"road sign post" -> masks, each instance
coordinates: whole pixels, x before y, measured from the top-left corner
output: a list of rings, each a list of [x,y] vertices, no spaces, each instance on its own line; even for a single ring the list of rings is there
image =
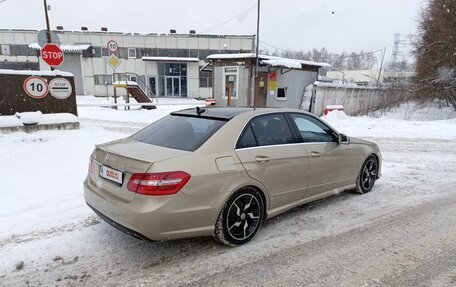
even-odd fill
[[[63,52],[57,45],[53,44],[47,44],[42,48],[41,53],[42,58],[49,66],[53,67],[57,67],[61,65],[63,63],[64,59],[64,54]]]

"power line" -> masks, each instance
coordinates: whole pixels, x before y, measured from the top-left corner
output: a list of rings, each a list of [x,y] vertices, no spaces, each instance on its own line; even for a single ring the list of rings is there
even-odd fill
[[[201,32],[202,34],[217,28],[224,25],[229,22],[241,16],[246,14],[251,10],[257,7],[257,5],[256,4],[236,15],[214,26],[204,30]],[[155,44],[167,44],[172,41],[175,41],[175,43],[180,42],[178,41],[186,40],[186,38],[183,38],[179,39],[167,39],[163,42],[159,42]],[[7,0],[2,0],[5,1]]]
[[[257,5],[255,4],[244,11],[235,16],[232,17],[210,28],[203,31],[201,32],[204,33],[205,33],[209,31],[219,27],[241,16],[248,13],[252,9],[257,7]]]

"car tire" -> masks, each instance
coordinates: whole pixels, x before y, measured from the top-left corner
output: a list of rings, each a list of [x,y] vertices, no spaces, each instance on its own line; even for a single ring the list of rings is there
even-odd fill
[[[374,185],[378,175],[378,162],[375,156],[371,155],[366,159],[361,168],[357,178],[356,185],[356,192],[363,194],[367,193],[371,191]]]
[[[226,202],[220,213],[215,226],[215,231],[214,235],[215,239],[223,244],[230,246],[236,246],[244,244],[251,240],[259,230],[264,219],[265,214],[263,197],[261,195],[255,188],[247,187],[234,193]]]

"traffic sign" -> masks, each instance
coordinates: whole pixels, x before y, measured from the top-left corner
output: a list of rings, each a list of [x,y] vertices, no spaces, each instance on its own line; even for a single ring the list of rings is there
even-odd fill
[[[49,83],[49,88],[50,94],[54,97],[58,99],[64,99],[68,98],[71,94],[73,89],[72,88],[70,81],[64,78],[53,78]]]
[[[48,90],[48,85],[45,79],[37,76],[32,76],[25,79],[25,80],[23,84],[23,88],[26,93],[31,97],[36,99],[40,99],[45,97],[47,95],[49,88]]]
[[[47,44],[42,48],[41,53],[42,59],[50,66],[55,67],[59,66],[63,63],[64,59],[64,54],[63,52],[57,45],[53,44]]]
[[[110,40],[107,45],[108,50],[112,53],[116,53],[117,52],[119,47],[117,43],[117,42],[113,41],[115,40]]]
[[[119,66],[121,62],[119,58],[114,54],[112,54],[109,58],[107,62],[114,70]]]
[[[38,43],[40,47],[44,47],[48,42],[47,34],[47,30],[43,29],[38,33]],[[58,36],[54,31],[50,31],[51,41],[53,43],[57,45],[60,45],[60,40]]]

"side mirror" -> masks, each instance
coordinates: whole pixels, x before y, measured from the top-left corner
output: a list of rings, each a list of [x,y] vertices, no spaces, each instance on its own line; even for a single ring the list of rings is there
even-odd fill
[[[350,143],[350,139],[347,135],[341,134],[339,134],[338,143],[341,144],[348,144]]]

